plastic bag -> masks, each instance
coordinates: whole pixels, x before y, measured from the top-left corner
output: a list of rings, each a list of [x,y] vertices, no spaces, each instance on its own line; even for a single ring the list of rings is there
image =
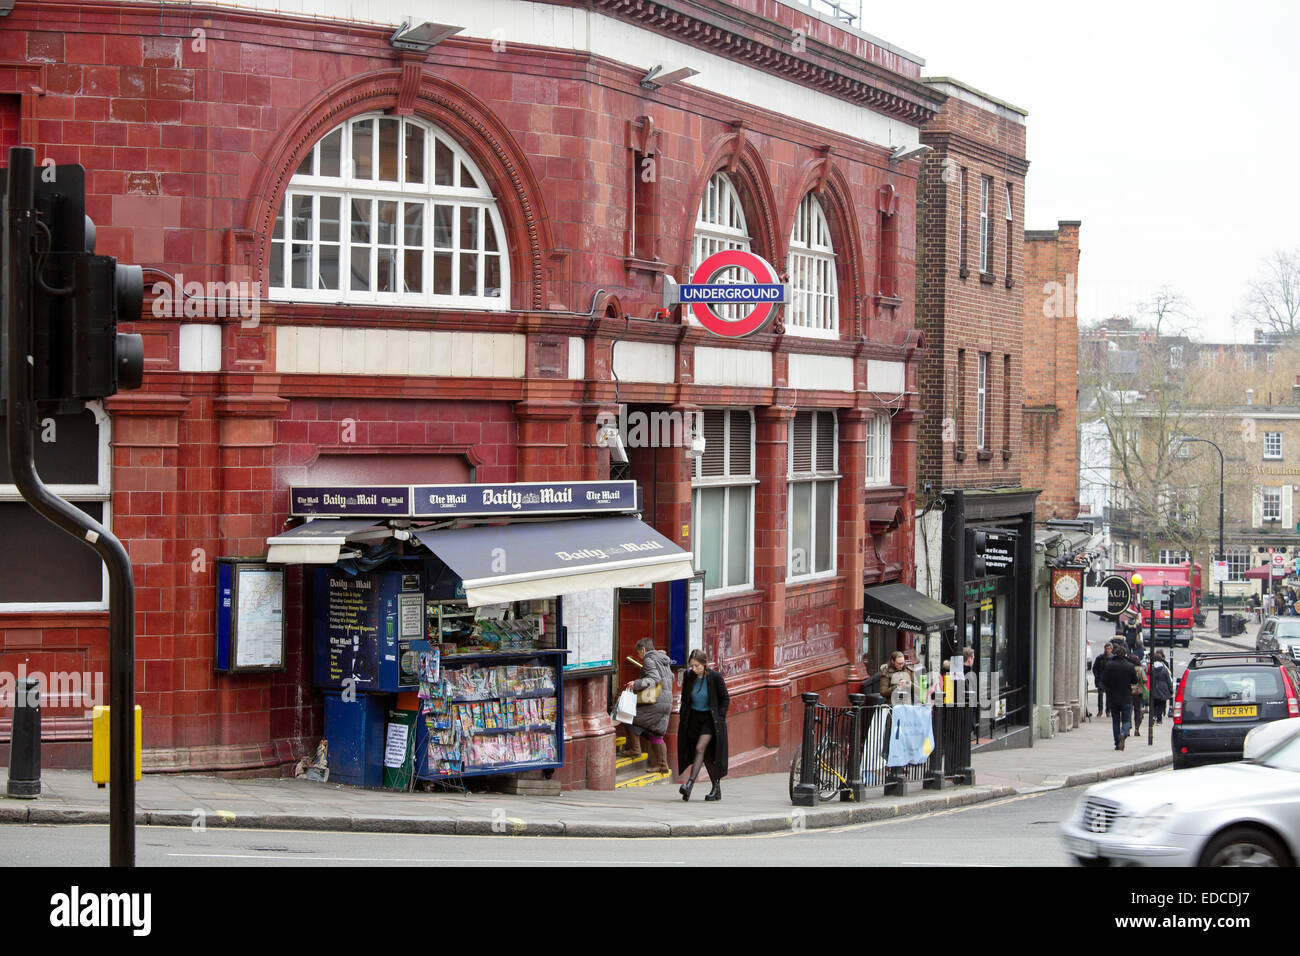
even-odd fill
[[[625,690],[620,695],[617,701],[613,719],[617,722],[631,724],[634,720],[636,715],[637,701],[636,694],[629,690]]]

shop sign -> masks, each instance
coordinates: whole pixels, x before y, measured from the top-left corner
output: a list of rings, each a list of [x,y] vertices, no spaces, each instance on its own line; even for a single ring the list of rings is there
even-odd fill
[[[1016,539],[1010,536],[1003,536],[990,532],[987,536],[984,554],[985,565],[989,573],[1007,574],[1012,573],[1014,566]]]
[[[412,517],[422,518],[575,513],[615,513],[636,510],[636,486],[634,481],[606,481],[602,482],[573,482],[454,485],[414,485]]]
[[[869,612],[864,612],[864,622],[868,624],[874,624],[920,634],[926,633],[926,629],[919,623],[898,618],[889,618]]]
[[[996,594],[996,582],[986,578],[975,581],[966,582],[964,590],[966,601],[971,603],[980,601],[991,600],[991,595]]]
[[[678,285],[668,278],[664,285],[664,307],[681,304],[690,305],[696,318],[705,329],[716,335],[735,338],[751,335],[766,327],[774,315],[776,306],[790,301],[790,286],[782,282],[775,268],[763,258],[750,252],[734,249],[721,251],[708,257],[698,266],[689,283]],[[726,270],[736,270],[749,273],[755,281],[714,283],[716,276]],[[734,319],[721,317],[711,306],[724,305],[753,306],[744,314]]]
[[[1113,621],[1131,605],[1133,596],[1131,583],[1128,578],[1119,574],[1111,574],[1102,579],[1100,587],[1106,590],[1106,605],[1105,610],[1101,615],[1103,619]]]
[[[1051,592],[1050,606],[1058,608],[1080,608],[1083,603],[1082,571],[1077,569],[1058,569],[1052,569]]]
[[[319,516],[406,517],[410,512],[410,486],[307,486],[303,487],[291,487],[291,514],[298,516]]]

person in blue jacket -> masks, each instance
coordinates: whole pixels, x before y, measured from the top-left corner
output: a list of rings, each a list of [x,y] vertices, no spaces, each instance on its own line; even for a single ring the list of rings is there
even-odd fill
[[[680,720],[677,745],[679,773],[685,773],[690,767],[689,778],[679,789],[683,800],[689,800],[694,784],[702,766],[706,767],[713,786],[705,801],[717,801],[721,799],[720,780],[728,771],[728,749],[726,716],[729,705],[729,696],[724,680],[718,672],[708,667],[708,656],[700,649],[691,652],[688,659],[689,669],[684,679],[681,697]]]

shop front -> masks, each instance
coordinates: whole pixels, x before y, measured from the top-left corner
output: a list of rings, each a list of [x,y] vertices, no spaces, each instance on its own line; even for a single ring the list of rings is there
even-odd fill
[[[977,747],[1030,746],[1034,669],[1033,560],[1034,550],[1033,517],[1037,490],[1015,489],[1000,491],[946,491],[943,518],[943,598],[952,604],[960,646],[973,648],[981,706]]]
[[[691,556],[639,519],[638,488],[630,481],[291,488],[292,515],[303,522],[268,540],[267,570],[290,564],[314,565],[303,577],[304,644],[311,647],[313,683],[323,696],[324,732],[331,780],[362,786],[409,788],[416,780],[457,781],[476,776],[542,771],[547,777],[565,763],[565,678],[615,672],[617,590],[694,577]],[[251,621],[258,619],[251,599],[225,593],[222,601]]]

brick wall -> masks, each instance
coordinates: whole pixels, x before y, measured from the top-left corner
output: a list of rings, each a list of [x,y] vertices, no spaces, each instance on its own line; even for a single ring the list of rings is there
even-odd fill
[[[1078,319],[1077,308],[1080,222],[1060,222],[1056,230],[1025,232],[1024,337],[1031,347],[1026,351],[1024,363],[1025,461],[1026,473],[1035,475],[1034,482],[1042,487],[1037,514],[1040,520],[1078,517],[1079,456],[1077,426]]]
[[[923,129],[920,140],[934,148],[924,159],[918,185],[916,326],[925,334],[927,349],[920,368],[923,416],[918,437],[916,482],[932,482],[934,489],[1019,486],[1024,468],[1021,417],[1023,366],[1022,318],[1025,300],[1023,227],[1024,223],[1025,126],[991,104],[987,108],[953,97]],[[989,218],[991,233],[986,272],[980,273],[980,180],[990,179]],[[977,444],[977,370],[980,353],[987,355],[984,447]],[[1011,190],[1011,230],[1006,219],[1007,187]]]

